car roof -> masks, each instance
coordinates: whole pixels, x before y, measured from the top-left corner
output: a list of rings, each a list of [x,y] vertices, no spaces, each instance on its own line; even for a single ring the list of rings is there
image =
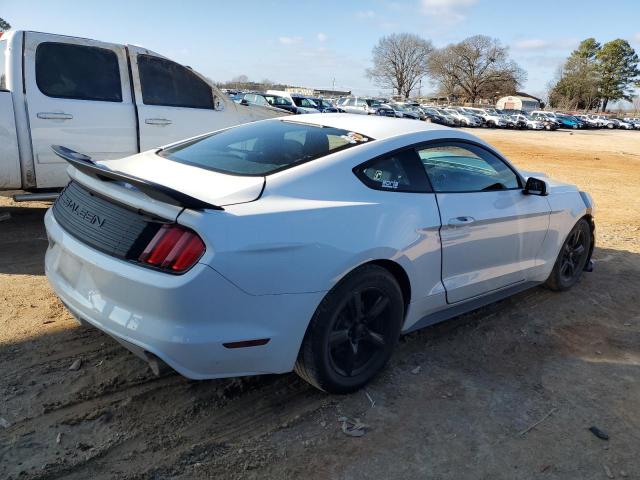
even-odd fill
[[[287,121],[323,126],[332,127],[355,132],[376,139],[383,139],[416,132],[439,130],[450,130],[447,127],[411,119],[392,118],[374,115],[365,115],[342,113],[324,113],[322,114],[307,114],[300,118],[296,117],[295,119],[287,117]]]

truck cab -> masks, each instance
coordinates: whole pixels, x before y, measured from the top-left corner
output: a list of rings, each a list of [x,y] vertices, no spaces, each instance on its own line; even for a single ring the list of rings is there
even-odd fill
[[[235,104],[205,77],[194,70],[142,47],[103,42],[89,39],[29,31],[8,31],[0,39],[0,189],[20,189],[32,191],[62,188],[67,182],[66,165],[51,149],[51,144],[59,144],[85,154],[96,160],[119,158],[211,131],[238,124],[288,114],[274,108]]]

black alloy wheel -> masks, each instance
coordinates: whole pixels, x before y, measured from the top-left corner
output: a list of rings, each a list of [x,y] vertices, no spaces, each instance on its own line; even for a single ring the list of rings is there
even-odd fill
[[[349,274],[328,293],[317,308],[305,334],[295,366],[296,373],[315,387],[330,393],[348,393],[358,390],[380,373],[388,361],[399,337],[404,317],[405,301],[398,283],[390,271],[378,265],[370,264],[358,268]]]
[[[384,353],[386,343],[395,340],[389,337],[388,327],[390,320],[391,310],[390,305],[391,301],[385,292],[375,287],[370,287],[363,290],[354,291],[346,300],[338,314],[329,339],[329,359],[336,372],[346,377],[356,376],[364,371]]]
[[[553,269],[545,284],[550,288],[559,291],[568,289],[578,281],[584,270],[592,250],[593,236],[591,228],[587,220],[583,218],[577,222],[568,235],[560,251]]]

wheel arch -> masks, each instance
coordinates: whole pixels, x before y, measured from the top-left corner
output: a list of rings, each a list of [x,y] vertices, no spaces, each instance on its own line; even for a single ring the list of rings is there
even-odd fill
[[[591,233],[591,243],[589,251],[585,268],[590,268],[591,264],[591,258],[594,250],[595,244],[595,222],[593,217],[591,213],[587,213],[580,218],[585,219],[589,225]]]
[[[389,271],[400,287],[403,297],[405,317],[411,300],[411,283],[408,275],[405,269],[398,263],[392,260],[386,259],[375,259],[360,265],[352,270],[351,271],[357,270],[357,269],[367,265],[377,265]]]

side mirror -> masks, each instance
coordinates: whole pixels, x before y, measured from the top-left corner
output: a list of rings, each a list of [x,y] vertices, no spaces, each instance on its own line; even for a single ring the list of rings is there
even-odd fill
[[[240,104],[245,106],[249,106],[249,102],[245,99],[242,99],[240,102]]]
[[[528,177],[523,193],[529,195],[535,195],[544,196],[548,195],[546,182],[542,180],[532,177]]]

